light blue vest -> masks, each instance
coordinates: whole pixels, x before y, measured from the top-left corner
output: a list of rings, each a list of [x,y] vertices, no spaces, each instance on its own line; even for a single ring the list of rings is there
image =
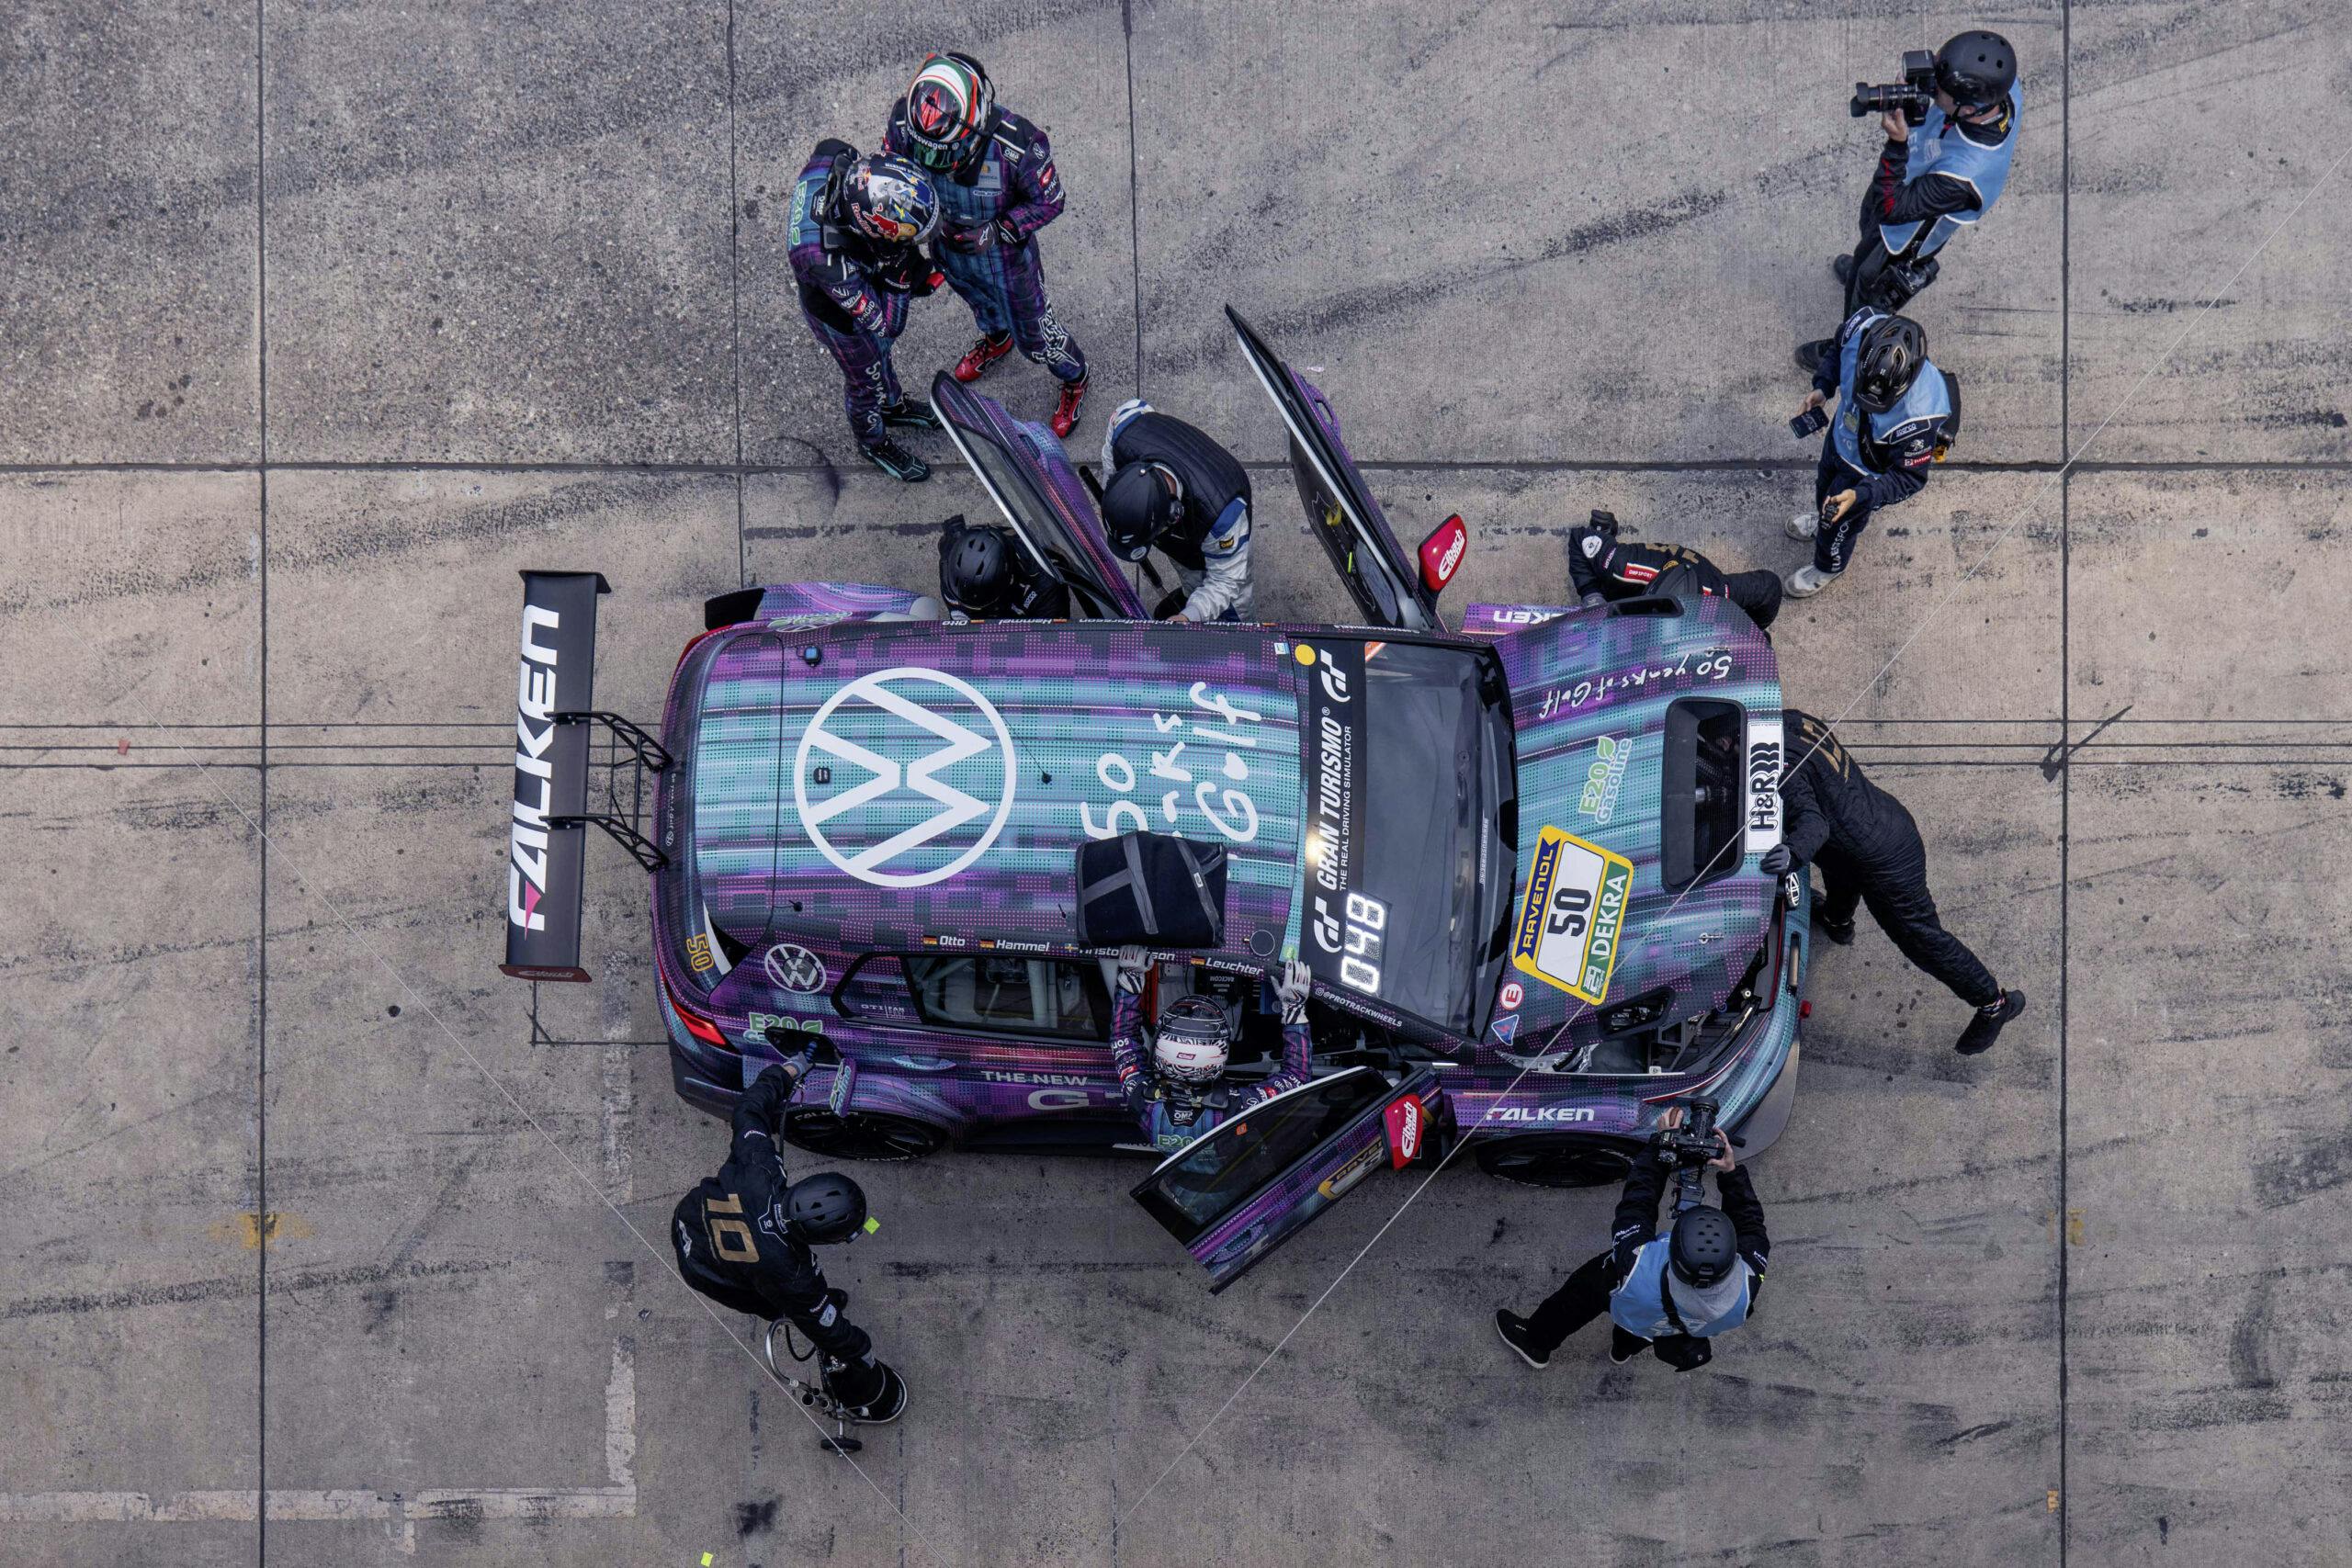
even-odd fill
[[[1883,311],[1860,311],[1843,332],[1838,412],[1833,425],[1834,445],[1839,457],[1849,467],[1865,474],[1882,471],[1865,459],[1861,448],[1861,420],[1868,417],[1870,438],[1876,445],[1890,446],[1918,432],[1905,428],[1948,418],[1952,412],[1950,392],[1940,371],[1930,361],[1923,364],[1909,390],[1885,412],[1864,414],[1855,395],[1860,344],[1868,327],[1884,315]]]
[[[1905,183],[1932,172],[1967,182],[1977,193],[1980,205],[1973,210],[1937,216],[1917,254],[1922,257],[1937,253],[1961,225],[1973,224],[1993,207],[2005,187],[2018,141],[2021,118],[2021,94],[2014,84],[2009,94],[2008,133],[1997,146],[1986,147],[1962,134],[1956,126],[1949,126],[1941,107],[1931,108],[1924,123],[1909,136]],[[1917,221],[1881,227],[1882,241],[1890,254],[1902,254],[1912,243],[1922,224]]]
[[[1664,1310],[1660,1300],[1669,1265],[1670,1234],[1653,1238],[1637,1252],[1633,1270],[1611,1297],[1610,1311],[1612,1321],[1629,1333],[1652,1341],[1679,1332]],[[1675,1305],[1690,1335],[1708,1338],[1739,1325],[1746,1319],[1752,1295],[1753,1271],[1743,1257],[1738,1261],[1738,1288],[1732,1304],[1718,1315],[1701,1323],[1685,1303],[1690,1292],[1678,1297]]]

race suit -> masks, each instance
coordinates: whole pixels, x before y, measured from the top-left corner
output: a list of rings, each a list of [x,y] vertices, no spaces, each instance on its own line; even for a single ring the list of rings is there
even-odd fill
[[[1909,961],[1976,1008],[2001,1001],[2003,994],[1990,971],[1965,944],[1943,929],[1925,876],[1925,847],[1914,818],[1897,799],[1871,784],[1824,722],[1797,709],[1783,708],[1786,753],[1792,761],[1781,784],[1785,817],[1784,841],[1795,863],[1819,864],[1826,895],[1815,918],[1828,924],[1850,923],[1858,904],[1866,904],[1887,936]]]
[[[1248,474],[1231,454],[1194,425],[1157,412],[1148,402],[1139,399],[1122,403],[1107,423],[1102,454],[1106,487],[1122,465],[1148,461],[1165,467],[1176,476],[1180,491],[1177,517],[1153,544],[1176,565],[1186,597],[1180,612],[1187,621],[1249,619],[1253,611],[1253,592],[1250,570],[1250,513],[1251,491]]]
[[[1652,593],[1699,594],[1730,599],[1761,628],[1768,628],[1777,615],[1783,596],[1780,576],[1767,570],[1726,574],[1700,552],[1681,546],[1655,546],[1619,538],[1613,532],[1588,525],[1571,531],[1569,557],[1571,586],[1580,599],[1596,594],[1611,603]]]
[[[1023,619],[1063,620],[1070,617],[1070,598],[1068,587],[1038,574],[1023,552],[1015,549],[1009,552],[1014,578],[1007,606],[1000,613],[986,614],[974,611],[956,598],[947,586],[946,562],[966,534],[973,529],[959,513],[944,522],[939,547],[942,598],[952,616],[967,622],[988,619]]]
[[[1283,1066],[1277,1073],[1252,1088],[1239,1090],[1221,1080],[1203,1094],[1187,1086],[1163,1083],[1152,1069],[1140,1043],[1141,995],[1120,988],[1114,994],[1111,1046],[1124,1100],[1153,1146],[1170,1154],[1188,1145],[1229,1117],[1307,1082],[1311,1075],[1311,1034],[1304,1017],[1284,1021]]]
[[[1907,392],[1884,412],[1868,413],[1841,387],[1852,387],[1863,333],[1886,313],[1866,308],[1857,311],[1843,324],[1832,352],[1823,355],[1814,385],[1825,397],[1838,397],[1839,405],[1825,437],[1816,472],[1815,510],[1831,495],[1851,489],[1857,502],[1836,523],[1823,522],[1815,535],[1815,569],[1831,576],[1844,571],[1853,547],[1872,512],[1909,499],[1927,485],[1929,468],[1957,434],[1958,409],[1948,379],[1931,361],[1924,361]]]
[[[1950,118],[1937,107],[1904,142],[1887,139],[1860,209],[1860,237],[1848,277],[1847,314],[1865,306],[1897,311],[1933,276],[1934,269],[1919,269],[1917,265],[1939,251],[1959,227],[1975,224],[1988,212],[2004,191],[2017,148],[2021,114],[2021,90],[2013,84],[2005,111],[1992,121],[1979,125]]]
[[[971,309],[981,333],[994,338],[1012,333],[1023,356],[1046,367],[1064,383],[1084,380],[1087,367],[1081,349],[1057,321],[1046,294],[1035,233],[1061,213],[1066,201],[1046,131],[1022,117],[1001,109],[975,152],[956,170],[933,177],[942,207],[942,230],[936,255],[951,288]],[[902,97],[892,107],[884,137],[886,152],[910,157],[913,146]]]
[[[1669,1169],[1650,1157],[1636,1158],[1616,1208],[1611,1247],[1582,1265],[1527,1318],[1529,1345],[1541,1357],[1548,1357],[1565,1339],[1605,1311],[1612,1317],[1612,1353],[1621,1362],[1645,1347],[1655,1348],[1659,1359],[1684,1371],[1710,1359],[1703,1341],[1738,1325],[1752,1313],[1769,1262],[1770,1241],[1763,1211],[1745,1167],[1718,1174],[1720,1205],[1733,1224],[1742,1266],[1718,1285],[1702,1290],[1671,1276],[1671,1237],[1657,1234],[1657,1209]],[[1675,1312],[1668,1313],[1663,1300],[1669,1291]]]
[[[852,1404],[863,1404],[879,1391],[884,1378],[866,1334],[842,1315],[847,1292],[829,1288],[813,1251],[789,1231],[783,1202],[786,1181],[777,1145],[777,1126],[797,1077],[782,1066],[770,1066],[741,1097],[732,1116],[732,1137],[727,1163],[681,1198],[673,1212],[673,1238],[679,1270],[690,1286],[723,1306],[765,1319],[788,1318],[826,1357],[835,1390]]]
[[[910,299],[932,292],[932,264],[916,247],[882,251],[837,222],[836,196],[841,176],[856,160],[854,148],[830,138],[819,143],[793,186],[787,226],[788,255],[804,319],[816,338],[831,355],[844,374],[844,408],[852,432],[861,446],[874,446],[887,436],[882,410],[900,404],[904,398],[891,361],[892,346],[905,326]]]

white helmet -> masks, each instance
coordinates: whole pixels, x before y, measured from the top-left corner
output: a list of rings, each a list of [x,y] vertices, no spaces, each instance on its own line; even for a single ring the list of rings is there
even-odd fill
[[[1178,999],[1159,1016],[1153,1051],[1154,1066],[1164,1079],[1197,1087],[1212,1084],[1224,1073],[1229,1057],[1231,1029],[1224,1008],[1212,997],[1195,994]]]

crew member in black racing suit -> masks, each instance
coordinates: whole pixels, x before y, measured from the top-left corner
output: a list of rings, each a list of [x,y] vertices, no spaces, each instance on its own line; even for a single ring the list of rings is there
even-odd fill
[[[1991,1048],[2003,1027],[2024,1011],[2027,997],[2019,990],[2004,990],[1972,950],[1944,929],[1927,884],[1924,843],[1913,817],[1896,798],[1871,784],[1823,720],[1792,708],[1783,708],[1784,754],[1790,761],[1780,784],[1785,819],[1783,840],[1762,858],[1762,869],[1774,876],[1808,863],[1820,865],[1826,897],[1813,910],[1814,926],[1839,946],[1852,943],[1857,904],[1866,904],[1887,936],[1910,962],[1942,983],[1978,1010],[1955,1045],[1965,1055]]]
[[[1568,534],[1570,578],[1573,589],[1586,606],[1652,594],[1712,596],[1728,599],[1749,615],[1759,628],[1770,628],[1782,603],[1782,584],[1778,575],[1767,569],[1727,574],[1697,550],[1676,545],[1653,546],[1621,538],[1618,520],[1609,512],[1594,509],[1588,523]]]
[[[1070,595],[1067,586],[1038,570],[1008,527],[993,525],[968,525],[960,513],[944,521],[939,548],[942,597],[948,609],[950,621],[970,622],[1006,619],[1064,620],[1070,616]]]
[[[786,1318],[821,1352],[824,1380],[850,1418],[869,1424],[895,1420],[908,1403],[907,1386],[891,1367],[874,1357],[870,1337],[844,1316],[848,1292],[828,1285],[811,1246],[852,1241],[869,1226],[864,1192],[845,1176],[825,1171],[787,1186],[776,1140],[780,1116],[811,1059],[806,1048],[787,1062],[768,1066],[737,1101],[729,1158],[717,1173],[685,1193],[673,1212],[673,1239],[680,1273],[694,1289],[724,1306],[765,1319]]]

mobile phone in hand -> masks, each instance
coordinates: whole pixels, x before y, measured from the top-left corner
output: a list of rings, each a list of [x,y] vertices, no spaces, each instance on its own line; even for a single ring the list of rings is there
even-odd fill
[[[1814,408],[1790,420],[1789,423],[1793,436],[1802,440],[1824,429],[1829,422],[1829,416],[1824,408]]]

